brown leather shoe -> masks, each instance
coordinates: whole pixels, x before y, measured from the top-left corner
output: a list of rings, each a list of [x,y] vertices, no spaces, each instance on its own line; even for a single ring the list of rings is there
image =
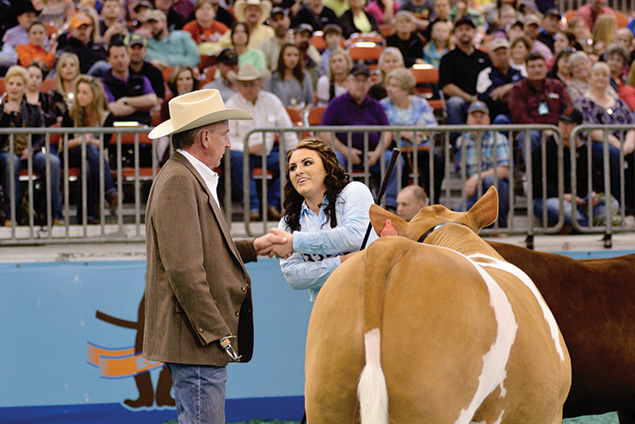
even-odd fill
[[[279,210],[272,206],[268,206],[267,209],[267,216],[269,220],[273,220],[278,221],[282,218],[282,214]]]
[[[259,211],[251,211],[249,215],[250,219],[250,221],[261,221],[261,215]]]

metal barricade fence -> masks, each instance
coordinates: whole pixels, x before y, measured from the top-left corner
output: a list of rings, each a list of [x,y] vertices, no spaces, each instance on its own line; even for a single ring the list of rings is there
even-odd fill
[[[633,0],[607,0],[605,5],[616,11],[618,11],[624,14],[629,18],[634,10],[633,4]],[[557,3],[560,13],[565,14],[566,12],[576,10],[583,5],[588,4],[588,0],[561,0]]]
[[[30,147],[33,135],[45,135],[46,170],[40,183],[44,186],[45,205],[43,222],[37,222],[35,211],[37,175],[33,168],[33,158],[29,157],[21,178],[26,179],[26,203],[28,207],[26,226],[17,226],[15,212],[18,201],[14,194],[14,164],[9,160],[9,188],[2,187],[9,205],[11,227],[0,230],[0,244],[19,244],[79,242],[141,241],[145,238],[144,216],[147,191],[158,172],[157,145],[146,138],[150,128],[76,128],[0,129],[0,136],[8,134],[11,155],[14,135],[27,134]],[[366,153],[361,168],[353,167],[351,147],[354,133],[361,133],[365,152],[369,151],[369,133],[388,133],[407,158],[397,162],[395,169],[398,189],[409,183],[422,185],[427,178],[430,189],[427,194],[432,199],[439,197],[440,203],[452,209],[465,209],[468,199],[465,192],[465,153],[462,165],[455,169],[455,149],[452,141],[455,135],[476,132],[479,140],[481,134],[490,131],[498,132],[525,145],[524,151],[531,151],[531,131],[540,133],[540,148],[544,152],[548,134],[552,132],[559,147],[556,160],[562,166],[563,156],[559,130],[553,126],[517,125],[479,127],[459,126],[420,127],[392,126],[265,128],[254,128],[244,139],[255,133],[264,138],[267,133],[274,133],[283,141],[286,133],[295,133],[299,136],[318,133],[333,146],[335,133],[345,133],[345,144],[349,145],[347,171],[355,178],[375,188],[385,176],[387,161],[383,154],[379,157],[379,172],[371,173]],[[563,208],[564,184],[563,167],[559,165],[558,184],[558,221],[548,221],[545,213],[535,219],[533,213],[533,178],[531,157],[522,160],[518,149],[509,149],[514,153],[509,165],[508,206],[508,226],[502,229],[496,222],[492,228],[484,229],[483,234],[501,233],[527,235],[530,247],[534,235],[559,233],[565,225]],[[69,168],[68,155],[68,141],[73,135],[100,134],[101,141],[105,134],[113,134],[110,150],[110,167],[115,181],[118,200],[115,210],[108,213],[104,205],[106,165],[99,160],[99,225],[87,225],[87,184],[81,185],[78,208],[82,213],[74,218],[82,225],[72,225],[71,186],[78,180],[87,180],[87,167]],[[261,235],[274,225],[265,219],[268,203],[267,188],[272,181],[267,174],[278,175],[283,202],[286,179],[286,143],[280,141],[278,169],[267,169],[266,159],[258,176],[264,222],[256,224],[249,219],[249,159],[247,142],[243,154],[243,193],[232,197],[231,165],[230,152],[226,152],[220,172],[223,177],[221,202],[228,224],[241,215],[247,235]],[[50,184],[50,152],[60,138],[64,141],[62,148],[62,181],[64,226],[53,226],[52,195]],[[598,225],[582,226],[575,221],[572,227],[581,232],[613,232],[626,230],[625,226]],[[440,156],[445,169],[440,193],[435,193],[435,155]],[[140,163],[141,148],[151,149],[151,163]],[[537,181],[546,184],[546,163],[554,160],[543,155],[543,174]],[[81,162],[86,164],[87,146],[85,137],[81,145]],[[481,176],[478,172],[477,196],[482,195]],[[422,141],[415,145],[404,142],[406,137]],[[479,142],[477,146],[478,168],[482,166]],[[421,163],[420,152],[427,152],[426,163]],[[106,154],[101,142],[99,149],[100,158]],[[499,186],[499,178],[494,176],[493,185]],[[624,180],[620,180],[620,188],[624,191]],[[498,162],[495,149],[492,160]],[[427,167],[427,176],[419,173]],[[625,206],[622,199],[621,209],[623,215]],[[133,158],[128,157],[126,150],[133,154]],[[583,126],[580,130],[597,127]]]

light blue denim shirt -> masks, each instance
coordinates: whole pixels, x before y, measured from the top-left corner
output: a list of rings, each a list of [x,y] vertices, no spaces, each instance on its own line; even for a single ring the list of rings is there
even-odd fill
[[[309,289],[310,300],[314,301],[320,289],[330,275],[340,263],[340,256],[360,249],[362,241],[369,223],[369,208],[374,203],[372,195],[368,187],[362,183],[353,181],[344,188],[336,200],[336,214],[337,224],[336,228],[331,228],[329,219],[325,213],[327,202],[325,198],[318,216],[303,202],[300,218],[301,230],[293,232],[293,248],[294,252],[289,258],[280,260],[281,269],[289,285],[296,290]],[[278,225],[281,230],[290,231],[283,218]],[[367,246],[378,237],[372,230]]]

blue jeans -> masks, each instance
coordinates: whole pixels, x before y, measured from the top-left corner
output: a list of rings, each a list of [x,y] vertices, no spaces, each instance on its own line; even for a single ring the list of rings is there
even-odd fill
[[[620,192],[620,173],[622,172],[622,168],[619,155],[620,155],[619,149],[612,145],[608,145],[609,161],[610,185],[611,193],[618,201],[621,199]],[[597,175],[596,179],[603,181],[603,178],[597,178],[604,175],[604,158],[603,143],[593,142],[591,145],[593,174]],[[595,187],[596,191],[600,192],[604,192],[603,184],[602,187]]]
[[[269,154],[266,158],[267,169],[274,173],[273,181],[270,182],[267,194],[268,206],[280,208],[280,197],[279,168],[279,152],[276,146]],[[239,195],[242,200],[243,193],[243,152],[235,151],[230,151],[231,163],[231,168],[232,184],[234,189]],[[260,201],[258,195],[258,189],[256,181],[252,173],[249,172],[249,191],[250,201],[249,199],[250,212],[256,211],[260,211]],[[250,170],[257,167],[262,167],[262,156],[249,155],[249,162]]]
[[[395,164],[393,171],[388,180],[385,194],[386,202],[386,206],[396,209],[397,205],[396,199],[398,192],[397,164]],[[347,170],[347,157],[339,151],[335,151],[337,158],[342,167]],[[381,175],[381,160],[379,160],[374,165],[369,167],[369,171],[373,174]],[[384,152],[385,166],[388,167],[392,153],[392,152],[388,150]],[[400,156],[402,170],[405,169],[405,163],[404,158]],[[357,170],[363,170],[363,164],[357,166],[356,164],[353,168]]]
[[[468,108],[470,104],[465,100],[458,96],[453,96],[448,99],[446,106],[447,110],[447,125],[461,125],[466,122],[467,112]]]
[[[547,226],[553,226],[558,222],[559,214],[559,199],[557,198],[547,198],[545,203],[542,198],[534,199],[534,203],[533,207],[535,216],[540,220],[542,220],[543,209],[546,205],[547,211]],[[585,205],[576,206],[576,218],[580,226],[585,227],[589,226],[589,219],[587,213],[586,214],[587,206]],[[572,225],[573,204],[565,200],[563,204],[564,210],[564,220],[566,225]],[[593,208],[593,216],[598,219],[605,220],[607,212],[606,211],[606,205],[601,203],[594,207]]]
[[[55,219],[62,219],[62,206],[60,189],[61,167],[60,160],[56,153],[56,149],[51,146],[50,159],[50,184],[52,208],[52,217]],[[2,185],[5,191],[5,219],[11,219],[11,214],[10,199],[9,195],[10,191],[10,153],[3,151],[0,155],[0,185]],[[27,161],[21,161],[18,155],[13,155],[14,167],[14,197],[16,206],[20,205],[19,177],[22,166],[27,166]],[[46,155],[40,151],[34,154],[32,160],[33,171],[44,177],[46,169]]]
[[[227,380],[226,367],[166,363],[170,370],[179,424],[225,424],[225,384]]]
[[[509,207],[509,180],[506,178],[499,178],[497,182],[498,202],[499,206],[498,221],[500,227],[507,227],[507,218]],[[489,187],[494,186],[495,177],[491,175],[482,179],[481,182],[482,193],[485,193]],[[478,189],[476,194],[466,200],[466,210],[468,210],[475,204],[478,199]],[[462,211],[462,205],[460,205],[457,211]]]

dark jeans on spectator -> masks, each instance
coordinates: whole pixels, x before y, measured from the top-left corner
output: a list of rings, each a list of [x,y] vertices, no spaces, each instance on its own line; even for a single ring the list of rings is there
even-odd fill
[[[430,199],[430,204],[438,204],[440,199],[442,182],[445,174],[445,162],[442,156],[435,152],[433,156],[433,174],[432,176],[434,184],[434,198],[431,197],[431,188],[430,163],[429,165],[430,156],[429,151],[419,151],[417,154],[417,166],[419,173],[419,182],[425,190],[427,195]],[[409,180],[410,175],[414,170],[410,168],[410,164],[406,162],[406,169],[404,169],[404,179]],[[405,181],[402,185],[407,185]]]
[[[267,193],[268,205],[280,209],[279,159],[279,154],[278,147],[275,145],[271,152],[267,155],[266,160],[267,170],[272,171],[274,175],[273,181],[270,181]],[[242,200],[243,192],[243,152],[235,151],[230,151],[231,161],[232,186],[235,191]],[[259,193],[256,181],[252,173],[248,172],[249,182],[249,204],[250,212],[260,211],[260,200],[258,194]],[[249,155],[249,166],[251,170],[257,167],[263,167],[262,156]]]
[[[498,219],[499,226],[503,228],[507,226],[507,217],[509,209],[509,180],[506,178],[499,178],[497,182],[498,202],[499,206]],[[495,178],[492,174],[482,179],[481,182],[482,193],[485,193],[489,187],[494,186]],[[478,199],[478,189],[476,194],[466,200],[466,210],[469,210],[476,202]],[[457,211],[464,211],[461,204],[457,209]]]

